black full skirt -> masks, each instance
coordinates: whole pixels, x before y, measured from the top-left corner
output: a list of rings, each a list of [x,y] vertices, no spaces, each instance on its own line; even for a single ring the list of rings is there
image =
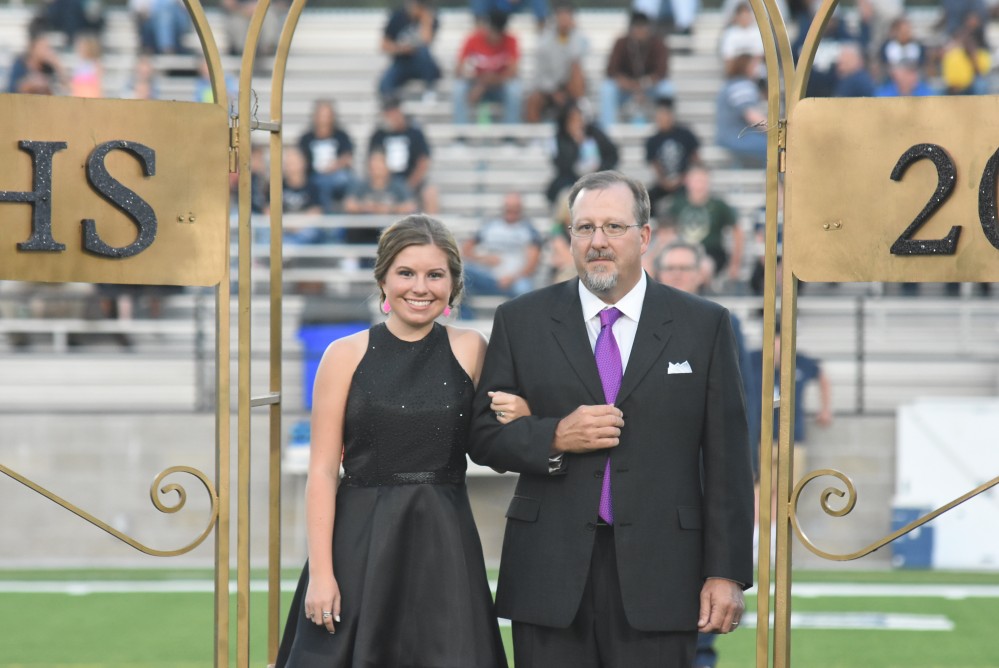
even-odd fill
[[[341,620],[333,635],[304,616],[304,601],[308,583],[308,563],[304,569],[293,599],[277,662],[279,668],[495,668],[507,665],[485,572],[482,552],[464,484],[416,484],[374,487],[339,487],[333,545],[334,572],[341,592]]]

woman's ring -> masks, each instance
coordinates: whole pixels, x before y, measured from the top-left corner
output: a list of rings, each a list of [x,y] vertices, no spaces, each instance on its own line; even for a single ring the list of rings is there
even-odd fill
[[[505,417],[505,412],[503,411],[499,411],[496,413],[497,417],[501,418]]]
[[[322,617],[323,619],[327,619],[332,617],[332,613],[328,611],[323,611],[322,613]]]

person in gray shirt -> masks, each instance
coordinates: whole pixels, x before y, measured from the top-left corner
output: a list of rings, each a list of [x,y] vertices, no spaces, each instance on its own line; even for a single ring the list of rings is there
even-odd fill
[[[586,83],[583,60],[589,48],[588,38],[576,26],[575,9],[571,3],[563,1],[554,6],[554,19],[540,37],[535,53],[535,64],[533,89],[526,99],[524,117],[526,122],[533,123],[540,122],[547,111],[557,109],[568,102],[584,98],[586,94]]]

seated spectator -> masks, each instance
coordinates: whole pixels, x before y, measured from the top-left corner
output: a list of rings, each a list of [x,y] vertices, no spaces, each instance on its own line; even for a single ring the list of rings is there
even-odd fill
[[[922,70],[926,67],[926,47],[915,38],[911,21],[907,16],[903,15],[897,18],[890,24],[888,37],[879,50],[879,59],[882,71],[879,76],[879,80],[887,75],[891,68],[902,61],[916,62]]]
[[[575,21],[575,11],[571,3],[566,0],[559,0],[554,9],[554,23],[543,32],[536,47],[533,88],[527,99],[525,107],[525,122],[538,123],[547,111],[559,108],[569,102],[584,98],[586,93],[586,80],[584,72],[584,59],[589,47],[588,40],[577,27]]]
[[[634,11],[631,16],[626,34],[618,38],[613,45],[605,72],[606,78],[601,85],[600,96],[600,123],[605,130],[617,122],[620,110],[627,105],[632,122],[644,122],[651,112],[649,108],[651,101],[659,97],[672,97],[673,86],[668,77],[669,52],[661,37],[654,32],[648,16]]]
[[[305,157],[296,146],[284,148],[282,166],[282,213],[287,214],[303,214],[309,216],[320,216],[321,210],[315,190],[309,182]],[[285,247],[307,246],[323,244],[327,241],[327,230],[316,226],[304,225],[299,222],[289,222],[289,218],[283,218],[282,240]],[[292,247],[287,253],[290,257],[284,261],[284,267],[290,269],[328,267],[328,262],[322,258],[297,255]],[[324,290],[324,284],[318,281],[297,281],[293,287],[293,292],[300,294],[321,294]],[[267,230],[258,230],[258,242],[267,242],[269,238]],[[265,214],[269,213],[269,203],[264,210]]]
[[[152,301],[150,309],[154,318],[160,317],[162,306],[160,290],[165,292],[169,289],[165,286],[102,283],[95,285],[96,294],[101,318],[125,321],[133,320],[144,297],[148,296]],[[117,344],[126,348],[130,348],[135,344],[128,335],[122,332],[110,335]]]
[[[535,17],[539,32],[543,29],[549,13],[548,0],[470,0],[470,7],[477,22],[483,24],[487,22],[490,13],[496,11],[509,15],[516,13],[529,7]]]
[[[943,0],[940,4],[942,12],[936,27],[944,36],[953,36],[966,25],[969,16],[974,16],[975,23],[978,32],[977,36],[980,43],[986,43],[985,28],[989,19],[989,4],[982,0]]]
[[[265,214],[269,209],[270,187],[269,158],[269,144],[259,143],[251,143],[250,165],[251,183],[250,188],[251,192],[250,199],[251,213],[256,214]],[[239,191],[238,174],[235,174],[231,189],[232,201],[231,209],[238,214],[238,204]],[[263,232],[256,240],[261,243],[269,243],[269,235]]]
[[[609,137],[595,124],[587,121],[578,105],[571,102],[560,111],[557,121],[556,134],[553,141],[552,157],[556,173],[546,190],[546,196],[550,204],[554,204],[562,191],[571,187],[580,176],[593,172],[615,168],[619,160],[618,149]]]
[[[81,34],[76,41],[75,48],[77,56],[70,79],[70,95],[77,97],[92,98],[101,98],[103,93],[103,66],[101,62],[101,49],[100,42],[94,34]]]
[[[371,136],[368,146],[368,152],[383,152],[387,166],[392,175],[392,179],[399,182],[415,194],[423,212],[436,213],[439,209],[437,188],[428,181],[431,167],[431,154],[430,147],[422,130],[413,124],[403,112],[398,99],[391,96],[383,102],[382,109],[383,126],[377,129]]]
[[[31,318],[94,318],[96,305],[95,292],[99,286],[87,283],[40,283],[24,281],[12,281],[2,280],[0,284],[0,319]],[[11,332],[5,336],[14,348],[23,348],[32,344],[34,335],[29,333]],[[68,346],[72,346],[80,344],[80,335],[70,332],[67,337]]]
[[[148,54],[164,54],[187,53],[183,42],[192,25],[190,15],[182,0],[129,0],[128,6],[136,24],[141,52]]]
[[[133,70],[120,94],[122,99],[144,99],[148,100],[159,99],[159,90],[158,75],[152,60],[148,55],[140,54],[136,59]]]
[[[491,12],[485,24],[478,28],[466,39],[458,57],[452,91],[455,123],[466,124],[470,122],[470,109],[484,103],[500,103],[503,108],[503,123],[520,123],[522,96],[521,84],[518,78],[519,50],[516,38],[506,31],[508,16],[500,12]]]
[[[379,82],[379,93],[383,98],[397,95],[400,88],[409,80],[421,80],[425,83],[426,94],[432,95],[437,82],[441,76],[441,70],[429,49],[440,24],[432,0],[404,0],[402,7],[393,11],[383,31],[381,50],[391,58],[391,63]]]
[[[866,66],[864,55],[859,45],[849,42],[843,44],[840,49],[837,64],[837,83],[835,93],[835,97],[870,97],[874,95],[876,84]]]
[[[744,243],[744,236],[735,212],[724,200],[712,194],[709,171],[700,166],[693,166],[687,172],[684,192],[676,194],[669,208],[663,224],[675,238],[684,242],[703,246],[706,255],[714,261],[715,270],[720,275],[727,268],[727,278],[734,281],[739,277]],[[730,241],[731,253],[727,250]],[[731,235],[731,240],[727,239],[727,235]]]
[[[514,297],[530,291],[534,288],[534,277],[539,263],[542,239],[531,220],[524,215],[521,194],[511,191],[504,198],[502,216],[487,220],[473,238],[468,239],[463,246],[465,288],[467,295],[499,295]]]
[[[665,200],[682,189],[686,173],[691,166],[700,163],[699,153],[700,142],[695,134],[687,127],[677,123],[673,109],[674,103],[671,98],[661,98],[656,101],[655,121],[656,132],[645,141],[645,160],[655,174],[655,181],[648,189],[653,212],[657,212]]]
[[[416,198],[402,180],[393,180],[386,162],[386,155],[380,151],[373,151],[368,154],[367,169],[367,179],[355,182],[344,202],[344,212],[354,214],[403,215],[417,212]],[[367,244],[377,244],[381,230],[376,228],[349,228],[344,231],[346,243]]]
[[[719,39],[719,54],[724,64],[728,64],[731,60],[740,55],[747,54],[757,58],[757,66],[763,63],[764,55],[764,48],[761,34],[751,7],[748,2],[740,1],[733,11],[730,21],[723,30]]]
[[[675,240],[663,248],[653,259],[656,279],[661,283],[690,294],[701,294],[705,277],[702,267],[705,256],[702,246],[679,240]]]
[[[208,62],[203,59],[198,63],[196,76],[193,100],[197,102],[210,103],[215,103],[215,97],[210,75]],[[238,102],[238,82],[234,75],[226,73],[224,77],[229,107],[234,108]]]
[[[40,31],[36,32],[29,26],[29,41],[24,53],[15,57],[10,68],[10,75],[7,91],[11,93],[55,94],[61,91],[64,78],[64,71],[57,53],[52,48],[46,35]]]
[[[729,151],[743,167],[764,167],[766,162],[767,148],[766,125],[767,121],[766,104],[755,76],[756,58],[749,54],[742,54],[732,59],[726,66],[726,80],[718,95],[716,105],[716,143]]]
[[[49,29],[65,34],[65,47],[73,47],[78,36],[84,34],[89,34],[99,39],[105,23],[103,3],[90,0],[44,0],[40,4],[39,15],[43,17]]]
[[[315,189],[309,181],[305,157],[298,148],[293,146],[284,148],[282,166],[282,212],[288,214],[305,214],[316,215],[322,212]],[[321,229],[314,227],[286,227],[283,232],[284,243],[296,245],[320,243],[324,241]],[[270,203],[263,213],[269,213]]]
[[[350,189],[355,179],[353,171],[353,157],[354,147],[351,138],[338,124],[333,102],[328,99],[319,99],[314,104],[311,125],[301,137],[297,145],[305,157],[309,179],[315,189],[321,209],[328,214],[334,212]]]
[[[889,79],[875,91],[875,97],[924,96],[929,96],[937,94],[922,78],[922,74],[918,63],[914,61],[900,61],[889,70]]]
[[[945,89],[945,93],[950,95],[981,94],[988,93],[987,77],[991,69],[991,56],[978,37],[981,33],[978,15],[970,12],[965,22],[945,48],[941,62],[941,76]]]
[[[869,25],[862,21],[858,32],[853,32],[838,13],[834,12],[829,18],[823,29],[815,54],[805,93],[805,97],[831,97],[835,95],[837,80],[836,64],[840,50],[845,43],[859,43],[864,50],[869,42]],[[792,51],[796,62],[800,58],[808,30],[814,17],[809,15],[801,20],[798,36],[793,44]]]
[[[654,23],[657,33],[664,37],[669,34],[688,35],[692,34],[695,20],[700,7],[700,0],[632,0],[632,10],[645,14]]]
[[[250,23],[259,0],[220,0],[220,4],[225,13],[225,29],[227,49],[230,55],[238,56],[242,54]],[[283,16],[286,11],[286,2],[275,1],[270,4],[261,24],[256,56],[269,56],[275,53],[283,22]]]

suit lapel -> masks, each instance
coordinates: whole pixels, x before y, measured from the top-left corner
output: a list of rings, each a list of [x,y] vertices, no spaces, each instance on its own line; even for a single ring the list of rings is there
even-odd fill
[[[605,402],[602,386],[583,318],[581,303],[579,296],[578,279],[567,281],[565,293],[551,313],[553,333],[562,351],[595,404],[601,404]]]
[[[620,405],[637,386],[658,360],[672,333],[673,327],[673,318],[669,298],[668,289],[648,278],[647,289],[633,346],[618,395],[616,403]]]

